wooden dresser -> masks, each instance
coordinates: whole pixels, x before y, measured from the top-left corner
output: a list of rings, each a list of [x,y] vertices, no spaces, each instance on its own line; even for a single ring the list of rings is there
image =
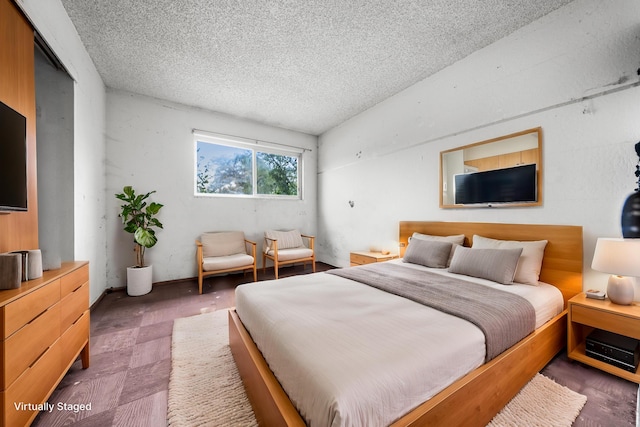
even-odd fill
[[[29,425],[38,413],[37,406],[45,402],[80,354],[83,368],[89,368],[89,262],[64,262],[59,270],[44,271],[43,277],[26,282],[18,289],[0,291],[0,363],[2,367],[0,374],[0,427]]]

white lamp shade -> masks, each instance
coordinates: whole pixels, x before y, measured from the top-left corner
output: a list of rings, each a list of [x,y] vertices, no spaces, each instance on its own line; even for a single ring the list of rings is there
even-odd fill
[[[606,238],[598,238],[592,263],[592,268],[599,271],[620,276],[625,276],[640,277],[640,239]]]

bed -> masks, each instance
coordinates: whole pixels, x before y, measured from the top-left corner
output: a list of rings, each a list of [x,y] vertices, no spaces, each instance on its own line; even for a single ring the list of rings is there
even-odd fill
[[[436,222],[401,222],[399,232],[401,255],[405,255],[409,237],[416,233],[444,236],[464,234],[465,246],[470,246],[474,235],[495,239],[524,241],[547,240],[539,281],[553,284],[552,288],[559,296],[559,314],[552,313],[549,320],[512,346],[486,361],[486,353],[479,354],[473,347],[460,347],[456,353],[466,355],[462,360],[456,360],[454,372],[460,365],[460,372],[447,373],[448,382],[426,387],[423,395],[408,404],[411,408],[396,408],[382,425],[406,426],[411,425],[485,425],[520,389],[537,372],[562,349],[566,341],[566,301],[582,290],[582,228],[572,226]],[[259,424],[271,426],[305,426],[305,418],[318,425],[351,424],[350,415],[337,419],[321,419],[301,400],[302,392],[295,384],[295,378],[305,372],[323,372],[317,375],[320,388],[329,383],[333,387],[350,389],[349,383],[324,378],[329,365],[322,361],[305,366],[296,362],[278,361],[273,349],[272,339],[260,325],[275,321],[262,319],[263,311],[273,311],[287,317],[292,314],[286,310],[303,312],[300,322],[320,317],[333,318],[332,327],[346,321],[333,315],[345,311],[351,298],[364,292],[367,300],[375,301],[374,305],[394,314],[385,321],[366,318],[364,312],[371,311],[365,307],[355,318],[368,319],[360,323],[374,324],[374,329],[390,329],[393,339],[379,357],[388,357],[396,347],[398,354],[404,354],[403,348],[409,348],[415,326],[403,326],[407,319],[416,317],[419,323],[441,322],[430,309],[416,309],[411,301],[398,301],[405,299],[377,300],[379,291],[349,278],[321,273],[315,275],[263,283],[263,288],[254,293],[266,292],[269,296],[271,286],[282,288],[287,298],[276,298],[293,301],[290,308],[273,306],[269,302],[271,309],[257,310],[255,315],[249,314],[244,296],[237,297],[237,308],[229,313],[230,346]],[[303,292],[308,292],[315,286],[320,294],[334,295],[337,301],[345,301],[344,306],[325,303],[316,293],[312,298],[329,309],[323,315],[301,302],[288,297]],[[307,340],[284,327],[277,327],[285,346],[312,347],[315,339]],[[375,405],[377,393],[359,392],[345,394],[362,406]],[[485,339],[472,326],[456,342],[460,345]],[[439,371],[447,367],[429,359],[420,375],[431,376],[430,370]],[[375,377],[385,377],[386,365],[378,365]],[[360,335],[349,336],[351,341],[367,341],[368,334]],[[352,368],[347,364],[337,376],[348,376]],[[256,340],[252,338],[236,310],[240,311]],[[399,358],[402,365],[410,366],[416,360]],[[343,334],[338,330],[329,329],[331,338]],[[401,378],[402,387],[414,374],[409,370],[409,377]],[[277,380],[265,358],[269,361],[281,381]],[[405,389],[399,388],[395,395],[405,396]],[[386,268],[402,268],[399,261],[397,266],[390,265]],[[363,353],[354,359],[369,357]],[[374,387],[365,380],[364,387]],[[308,401],[321,400],[314,397]],[[369,380],[373,375],[364,375]]]

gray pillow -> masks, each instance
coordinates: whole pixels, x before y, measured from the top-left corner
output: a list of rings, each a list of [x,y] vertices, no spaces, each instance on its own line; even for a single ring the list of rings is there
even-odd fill
[[[446,268],[449,257],[451,251],[452,243],[448,242],[431,240],[412,239],[408,246],[403,259],[404,262],[412,263],[435,268]]]
[[[464,246],[465,236],[464,234],[457,235],[443,236],[439,236],[423,234],[416,232],[414,232],[409,240],[417,239],[424,240],[431,240],[448,242],[452,243],[451,249],[447,263],[447,267],[449,266],[454,253],[457,246]]]
[[[486,279],[503,284],[509,284],[513,283],[514,278],[520,256],[522,252],[522,248],[505,249],[476,249],[464,247],[458,247],[455,252],[448,271],[454,273]]]
[[[510,249],[519,247],[523,249],[519,263],[514,278],[514,282],[533,285],[538,285],[540,272],[547,240],[533,241],[510,241],[487,238],[482,236],[474,235],[472,248],[487,249]]]

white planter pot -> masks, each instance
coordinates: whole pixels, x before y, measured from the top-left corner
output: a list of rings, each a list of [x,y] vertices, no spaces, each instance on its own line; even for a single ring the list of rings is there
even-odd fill
[[[152,265],[141,267],[142,268],[134,267],[127,267],[127,292],[129,296],[139,296],[144,295],[150,292],[152,288]]]

